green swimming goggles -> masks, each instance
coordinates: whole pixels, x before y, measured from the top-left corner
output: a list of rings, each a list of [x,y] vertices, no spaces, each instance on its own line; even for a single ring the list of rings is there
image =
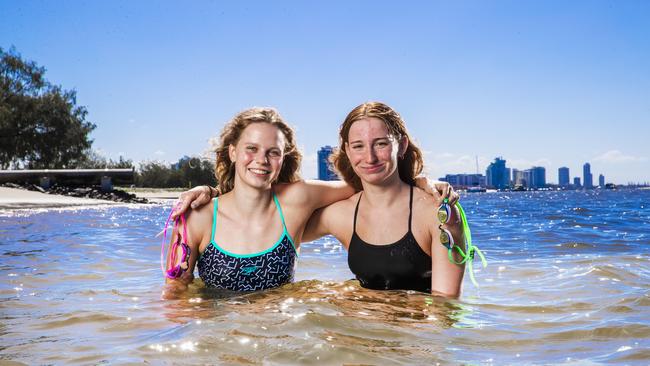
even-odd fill
[[[473,274],[473,262],[475,254],[478,254],[482,262],[484,269],[487,265],[487,262],[483,254],[478,247],[472,245],[471,230],[470,232],[464,210],[458,201],[455,205],[459,211],[465,239],[466,252],[459,246],[455,244],[451,232],[443,227],[444,224],[448,223],[451,217],[451,207],[446,197],[437,212],[437,217],[440,223],[439,227],[440,231],[440,242],[448,249],[448,257],[451,262],[459,265],[467,263],[469,268],[470,278],[473,284],[479,286]],[[460,261],[456,261],[453,255],[454,248],[462,258]]]

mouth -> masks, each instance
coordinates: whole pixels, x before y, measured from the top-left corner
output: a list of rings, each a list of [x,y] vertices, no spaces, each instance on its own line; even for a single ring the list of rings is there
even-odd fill
[[[271,174],[271,172],[270,170],[255,168],[250,168],[247,170],[254,174],[260,176],[265,176]]]
[[[382,170],[384,166],[383,164],[376,164],[378,165],[363,166],[362,169],[363,170],[368,173],[374,173],[378,172]]]

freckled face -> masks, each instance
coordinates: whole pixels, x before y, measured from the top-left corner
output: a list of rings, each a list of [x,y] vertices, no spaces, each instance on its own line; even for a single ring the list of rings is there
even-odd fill
[[[244,129],[236,145],[229,145],[229,153],[230,159],[234,162],[236,171],[235,186],[239,180],[243,184],[248,185],[262,189],[268,189],[277,178],[280,172],[283,161],[286,142],[284,134],[276,127],[268,123],[252,123]]]
[[[354,171],[360,178],[364,182],[372,184],[380,184],[397,172],[398,155],[402,146],[405,151],[406,143],[406,139],[402,145],[394,136],[390,135],[385,123],[377,118],[371,117],[358,120],[351,125],[348,136],[348,141],[345,146],[346,152]]]

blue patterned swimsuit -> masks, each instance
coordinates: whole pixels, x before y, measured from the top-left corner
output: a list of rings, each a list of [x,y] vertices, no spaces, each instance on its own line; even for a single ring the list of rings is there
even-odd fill
[[[294,243],[287,230],[282,211],[276,195],[272,195],[282,221],[283,232],[280,238],[273,246],[261,252],[250,254],[237,254],[229,252],[218,245],[214,240],[216,228],[218,198],[214,198],[214,211],[211,236],[211,240],[206,249],[199,258],[197,264],[200,277],[208,287],[238,291],[255,291],[278,287],[293,280],[296,259],[297,255]]]

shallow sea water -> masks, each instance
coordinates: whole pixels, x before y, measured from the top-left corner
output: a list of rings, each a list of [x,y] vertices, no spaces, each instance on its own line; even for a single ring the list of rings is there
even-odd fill
[[[473,285],[466,274],[463,294],[459,300],[444,300],[419,293],[402,291],[373,291],[360,288],[347,267],[346,252],[331,236],[303,246],[294,283],[274,290],[242,295],[206,290],[198,279],[180,299],[163,300],[159,239],[154,237],[162,226],[170,205],[143,205],[0,212],[0,363],[11,360],[28,364],[214,364],[237,365],[344,364],[349,365],[484,364],[647,365],[650,358],[650,190],[576,192],[532,192],[467,194],[461,199],[470,220],[474,241],[485,253],[490,266],[475,269],[480,288]]]

